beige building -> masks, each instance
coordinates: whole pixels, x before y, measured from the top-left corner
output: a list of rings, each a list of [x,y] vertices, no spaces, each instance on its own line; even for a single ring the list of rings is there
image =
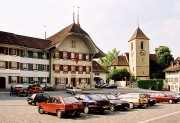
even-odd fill
[[[129,53],[125,53],[124,55],[119,56],[111,63],[110,68],[118,68],[122,69],[125,68],[130,72],[131,76],[133,76],[139,80],[145,80],[150,78],[150,64],[151,58],[154,59],[150,56],[154,56],[154,54],[150,54],[149,51],[149,38],[143,33],[139,27],[135,30],[135,32],[134,33],[128,42],[129,46]]]
[[[179,65],[180,61],[180,57],[179,57],[173,62],[171,62],[170,66],[164,70],[165,74],[165,77],[167,85],[168,90],[173,91],[180,91],[180,63]]]
[[[52,41],[50,48],[51,57],[50,61],[52,62],[50,64],[51,68],[50,79],[52,83],[53,84],[57,85],[58,88],[65,88],[66,85],[71,85],[75,87],[83,88],[87,88],[94,87],[92,81],[92,59],[95,58],[104,57],[105,55],[95,44],[87,33],[81,28],[79,24],[77,24],[73,23],[47,39]]]

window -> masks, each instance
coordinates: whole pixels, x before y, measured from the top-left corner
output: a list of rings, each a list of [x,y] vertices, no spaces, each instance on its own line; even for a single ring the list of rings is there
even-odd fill
[[[76,46],[76,44],[74,40],[71,41],[72,44],[72,48],[75,48]]]
[[[12,49],[11,52],[12,55],[16,55],[17,51],[16,49]]]
[[[4,69],[5,67],[5,61],[0,61],[0,69]]]
[[[17,83],[17,77],[11,77],[11,83]]]
[[[23,67],[24,71],[26,69],[28,69],[28,64],[27,63],[23,63]]]
[[[34,52],[33,55],[34,58],[38,58],[38,53],[36,52]]]
[[[86,54],[86,61],[89,61],[89,54]]]
[[[75,66],[71,66],[71,72],[75,72]]]
[[[66,84],[66,78],[56,78],[56,83],[59,84]]]
[[[34,77],[33,80],[34,82],[38,82],[38,78],[36,77]]]
[[[43,70],[46,71],[47,69],[47,65],[42,65]]]
[[[145,48],[144,47],[143,40],[141,43],[141,49]]]
[[[59,58],[59,51],[56,51],[55,54],[55,58]]]
[[[66,65],[63,66],[63,71],[66,72],[68,71],[68,66]]]
[[[17,62],[12,62],[12,69],[17,69]]]
[[[79,53],[79,60],[82,60],[83,56],[83,54]]]
[[[37,70],[38,66],[37,64],[33,64],[33,70]]]
[[[96,76],[99,76],[99,73],[95,73]]]
[[[75,53],[71,53],[71,58],[73,61],[75,57]]]
[[[47,78],[45,77],[43,77],[42,80],[43,83],[46,83],[47,82]]]
[[[28,78],[27,77],[23,77],[23,83],[28,83]]]
[[[43,59],[47,59],[47,54],[45,53],[43,53],[42,57]]]
[[[68,53],[64,51],[63,54],[63,59],[67,59],[68,57]]]
[[[0,54],[4,54],[4,48],[2,47],[0,47]]]
[[[133,50],[133,41],[131,44],[131,50]]]
[[[90,67],[88,66],[86,66],[86,73],[90,73]]]
[[[83,73],[83,66],[79,66],[79,73]]]
[[[27,51],[25,50],[23,50],[23,57],[27,57],[28,55]]]
[[[60,69],[58,64],[56,64],[55,67],[55,71],[59,71]]]

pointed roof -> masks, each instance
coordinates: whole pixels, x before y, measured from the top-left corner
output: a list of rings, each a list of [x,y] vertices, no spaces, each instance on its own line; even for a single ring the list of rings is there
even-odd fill
[[[98,62],[94,61],[92,63],[93,72],[99,72],[104,73],[108,73],[108,71],[101,66]]]
[[[66,27],[55,34],[51,36],[48,38],[47,39],[52,41],[51,45],[48,47],[51,48],[53,47],[60,42],[62,42],[64,38],[65,38],[69,35],[71,34],[75,34],[80,37],[85,41],[85,43],[89,48],[92,54],[95,54],[93,58],[97,58],[104,57],[105,55],[95,44],[92,40],[90,36],[77,24],[76,23],[72,23],[72,24]]]
[[[143,33],[139,27],[135,30],[135,31],[133,35],[132,36],[129,41],[131,41],[135,39],[142,39],[149,40],[149,38]]]

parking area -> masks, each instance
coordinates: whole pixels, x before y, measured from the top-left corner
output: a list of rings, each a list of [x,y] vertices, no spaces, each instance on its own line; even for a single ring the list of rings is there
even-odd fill
[[[126,111],[119,111],[113,112],[109,111],[105,111],[105,113],[100,115],[99,113],[87,114],[82,113],[79,117],[67,116],[63,118],[57,118],[57,116],[52,114],[39,114],[37,108],[37,106],[29,106],[26,100],[26,97],[10,97],[8,92],[2,92],[4,93],[0,93],[0,115],[1,123],[73,123],[125,123],[179,123],[180,121],[180,103],[175,104],[163,103],[159,103],[156,105],[145,108],[139,109],[141,108],[130,109]],[[48,92],[49,95],[70,95],[63,91],[57,91],[55,92]],[[108,92],[115,93],[120,90],[113,90],[108,90]],[[103,91],[107,92],[107,90],[101,90],[103,93]],[[122,91],[129,91],[127,90],[121,90]],[[87,91],[91,91],[93,90],[89,90]],[[144,90],[139,90],[142,91]]]

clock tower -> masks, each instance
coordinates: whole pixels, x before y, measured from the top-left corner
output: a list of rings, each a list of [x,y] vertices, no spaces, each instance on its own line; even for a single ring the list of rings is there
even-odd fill
[[[139,27],[138,27],[131,38],[128,42],[129,46],[129,61],[130,73],[132,77],[133,75],[136,79],[143,80],[149,79],[149,75],[150,71],[149,68],[150,64],[149,57],[149,38],[143,33]]]

